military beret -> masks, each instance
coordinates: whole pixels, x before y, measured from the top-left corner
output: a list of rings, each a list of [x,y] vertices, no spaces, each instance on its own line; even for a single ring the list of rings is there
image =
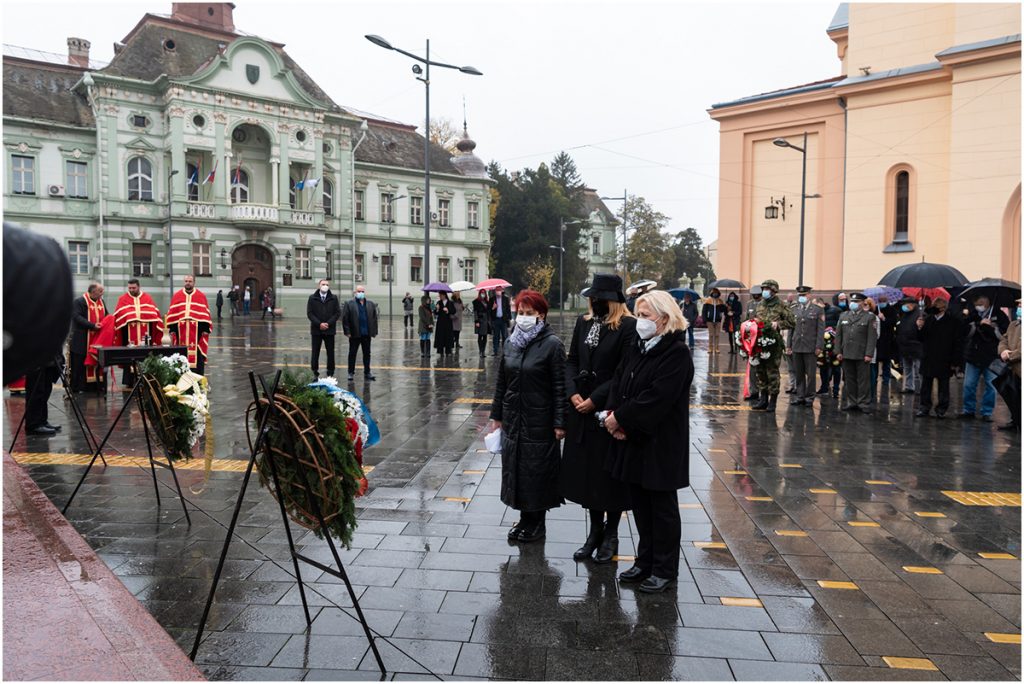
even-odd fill
[[[806,293],[811,292],[813,288],[810,286],[805,285],[801,285],[796,288],[796,292],[802,293]]]
[[[762,290],[767,289],[771,289],[776,292],[780,289],[777,280],[767,279],[761,283]]]

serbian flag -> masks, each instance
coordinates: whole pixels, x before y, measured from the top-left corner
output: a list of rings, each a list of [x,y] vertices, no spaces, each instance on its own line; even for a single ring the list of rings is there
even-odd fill
[[[242,163],[240,159],[237,167],[233,175],[232,186],[233,187],[240,185],[241,177]]]
[[[192,175],[188,180],[187,185],[198,185],[198,180],[199,168],[197,164]]]
[[[214,182],[215,176],[216,171],[219,160],[216,160],[213,168],[206,178],[204,179],[203,184],[212,183]]]

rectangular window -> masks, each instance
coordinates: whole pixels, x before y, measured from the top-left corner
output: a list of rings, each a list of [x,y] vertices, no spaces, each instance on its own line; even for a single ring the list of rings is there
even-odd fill
[[[132,243],[132,275],[138,277],[152,275],[152,243]]]
[[[66,161],[66,196],[73,198],[88,198],[87,172],[88,168],[86,163],[80,162]]]
[[[12,185],[14,194],[35,195],[35,177],[34,166],[35,158],[21,155],[12,155]]]
[[[364,191],[360,190],[355,190],[355,205],[354,212],[356,220],[364,220]]]
[[[596,235],[592,237],[592,243],[591,252],[592,256],[601,256],[601,239],[600,235]]]
[[[468,258],[464,260],[463,276],[466,281],[475,282],[476,278],[476,259],[470,259]]]
[[[443,227],[449,226],[450,204],[450,200],[444,199],[440,199],[438,202],[438,217],[439,225]]]
[[[356,254],[354,266],[355,272],[355,282],[364,282],[365,278],[364,266],[365,262],[365,254]]]
[[[211,266],[211,243],[193,242],[193,251],[192,258],[194,275],[199,276],[207,276],[212,275]]]
[[[423,225],[423,197],[418,197],[414,196],[410,198],[410,223],[414,225]]]
[[[901,171],[896,176],[896,196],[895,227],[894,242],[901,243],[908,242],[909,238],[908,224],[909,216],[909,172],[905,171]]]
[[[329,280],[333,280],[333,250],[326,250],[325,277]]]
[[[422,282],[422,270],[423,258],[420,256],[412,256],[410,259],[410,283],[417,283]]]
[[[310,267],[310,248],[295,248],[295,259],[297,278],[302,279],[307,279],[311,278]]]
[[[89,254],[89,243],[85,241],[70,241],[68,244],[68,253],[71,266],[71,270],[74,275],[87,275],[90,273]]]
[[[393,263],[394,259],[393,255],[381,255],[381,282],[384,283],[393,282]]]
[[[438,260],[438,272],[437,277],[439,282],[443,282],[445,283],[449,282],[450,270],[450,257],[440,257]]]
[[[479,220],[479,202],[467,202],[467,227],[473,229],[477,229],[480,227]]]
[[[382,223],[388,223],[393,222],[393,211],[394,195],[389,193],[382,193],[380,199],[380,214]]]

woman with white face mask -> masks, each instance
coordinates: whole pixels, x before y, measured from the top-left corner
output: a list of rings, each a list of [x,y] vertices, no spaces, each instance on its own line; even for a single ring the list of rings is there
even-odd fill
[[[618,576],[621,583],[639,583],[639,590],[648,593],[664,592],[678,577],[681,530],[677,490],[688,485],[689,436],[688,407],[694,370],[690,351],[684,341],[686,322],[672,297],[664,291],[653,291],[639,298],[635,308],[638,343],[626,356],[616,371],[608,404],[610,411],[605,418],[605,428],[619,443],[608,463],[611,474],[629,486],[633,513],[639,535],[636,560],[633,567]]]
[[[561,341],[545,322],[549,304],[540,293],[527,289],[516,297],[516,316],[514,329],[506,342],[499,367],[498,380],[492,405],[490,431],[502,428],[501,452],[502,466],[501,501],[521,513],[520,519],[508,534],[509,541],[530,542],[542,539],[546,533],[545,517],[547,509],[559,506],[563,502],[559,491],[560,441],[565,435],[567,405],[565,393],[565,352]]]

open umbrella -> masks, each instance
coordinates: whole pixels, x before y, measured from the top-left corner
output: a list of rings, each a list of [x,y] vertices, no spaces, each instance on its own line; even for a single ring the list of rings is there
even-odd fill
[[[465,291],[472,290],[476,289],[476,285],[470,282],[466,281],[455,281],[457,282],[450,283],[449,286],[453,292],[460,292]]]
[[[499,287],[504,288],[512,288],[511,283],[501,278],[493,278],[482,281],[476,285],[475,289],[480,290],[493,290]]]
[[[923,262],[907,264],[892,269],[879,280],[877,284],[897,288],[940,288],[964,285],[968,280],[960,271],[950,265]]]
[[[877,302],[881,296],[885,295],[889,302],[894,303],[899,302],[905,295],[904,291],[896,288],[885,286],[875,286],[864,289],[863,293]]]
[[[701,296],[695,291],[689,288],[673,288],[666,291],[677,300],[682,300],[687,293],[691,296],[692,301],[697,302],[701,301]]]
[[[919,300],[922,299],[929,303],[938,298],[942,298],[949,302],[951,298],[949,293],[945,288],[937,287],[930,288],[918,287],[905,287],[901,289],[905,295],[913,297]]]
[[[440,282],[433,282],[423,287],[421,291],[428,292],[441,292],[450,293],[454,290],[446,283]]]
[[[707,287],[710,289],[716,287],[720,289],[746,289],[746,286],[741,281],[725,278],[718,279],[709,283]]]
[[[636,293],[639,289],[644,288],[652,288],[657,286],[657,282],[652,280],[645,279],[636,282],[630,285],[626,290],[626,294],[631,294]]]
[[[959,298],[970,303],[975,298],[982,295],[987,296],[994,307],[998,308],[1007,307],[1012,308],[1016,299],[1021,297],[1021,285],[1015,282],[999,278],[986,278],[968,283],[959,294]]]

